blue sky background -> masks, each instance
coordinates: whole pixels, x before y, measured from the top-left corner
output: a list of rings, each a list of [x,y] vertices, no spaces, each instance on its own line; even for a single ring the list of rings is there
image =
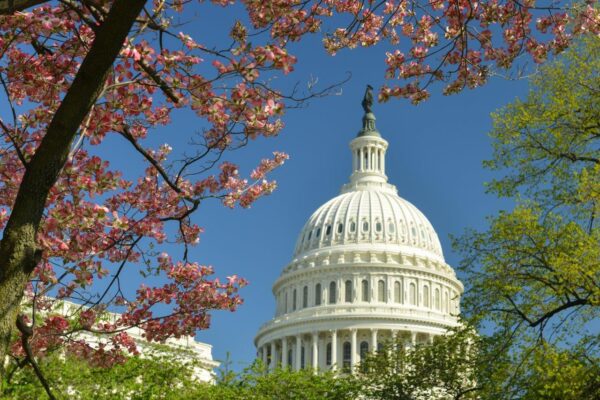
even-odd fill
[[[384,83],[385,47],[340,52],[334,57],[328,56],[320,44],[321,36],[313,36],[291,47],[299,59],[295,73],[285,78],[290,85],[297,82],[302,85],[315,76],[323,86],[343,79],[349,71],[353,78],[343,86],[340,94],[312,101],[303,109],[288,110],[284,119],[286,127],[278,138],[259,140],[230,156],[247,172],[260,160],[276,150],[287,152],[291,159],[272,176],[280,183],[278,189],[270,196],[262,199],[247,210],[229,210],[216,203],[205,203],[194,218],[206,230],[192,254],[199,262],[213,265],[219,277],[237,273],[251,282],[241,293],[246,302],[235,312],[214,312],[211,329],[197,333],[197,339],[213,345],[213,356],[222,361],[230,351],[233,369],[239,369],[251,362],[255,355],[253,339],[260,325],[273,317],[275,305],[270,287],[291,258],[297,236],[308,217],[322,204],[336,195],[351,173],[351,160],[348,144],[361,127],[362,108],[360,104],[367,83],[377,87]],[[398,187],[399,194],[417,206],[431,221],[441,240],[446,260],[453,267],[461,260],[450,248],[449,234],[458,235],[468,227],[485,227],[485,217],[502,208],[511,208],[511,203],[485,194],[484,182],[491,180],[491,173],[482,169],[482,160],[490,158],[491,146],[487,133],[491,126],[490,112],[527,93],[526,80],[512,81],[495,78],[485,87],[448,97],[439,94],[441,87],[436,87],[430,100],[418,106],[396,100],[373,106],[379,130],[389,143],[386,162],[388,179]],[[201,14],[184,29],[192,28],[192,36],[200,40],[205,35],[216,35],[232,19],[240,15],[227,10],[215,9],[212,14]],[[182,115],[159,136],[171,143],[169,136],[201,128],[201,122],[189,115]]]

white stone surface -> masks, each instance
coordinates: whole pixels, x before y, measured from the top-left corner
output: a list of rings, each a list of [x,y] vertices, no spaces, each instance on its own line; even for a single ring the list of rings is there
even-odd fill
[[[353,157],[350,182],[342,187],[341,194],[325,203],[314,212],[301,231],[297,241],[292,261],[285,267],[272,287],[276,302],[275,317],[261,326],[254,341],[259,356],[272,368],[278,365],[296,368],[315,367],[321,370],[336,368],[350,368],[358,363],[366,351],[373,351],[382,342],[400,336],[410,345],[420,342],[428,342],[456,324],[463,286],[445,260],[439,239],[429,220],[411,203],[398,196],[396,187],[388,183],[385,171],[385,156],[388,144],[375,129],[375,117],[369,113],[363,119],[363,130],[350,144]]]

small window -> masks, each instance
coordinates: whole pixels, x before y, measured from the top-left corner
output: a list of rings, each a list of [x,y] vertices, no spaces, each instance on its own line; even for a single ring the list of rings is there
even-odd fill
[[[329,236],[331,233],[331,225],[327,225],[326,230],[326,236]]]
[[[368,280],[364,279],[366,280],[362,280],[361,287],[362,302],[368,302],[369,300],[369,284]]]
[[[352,281],[348,280],[345,283],[345,302],[352,302]]]
[[[351,364],[351,351],[352,353],[351,347],[351,343],[349,342],[344,342],[343,345],[343,370],[347,372],[351,371],[350,370]]]
[[[441,309],[440,298],[440,293],[439,289],[436,288],[434,294],[434,301],[435,307],[438,311],[439,310]]]
[[[410,283],[409,286],[409,294],[410,304],[413,305],[417,305],[417,299],[416,286],[414,283]]]
[[[353,220],[350,225],[350,232],[355,232],[356,230],[356,224]]]
[[[330,366],[332,363],[332,343],[328,343],[326,347],[326,365]]]
[[[379,222],[377,222],[376,225],[376,230],[377,232],[381,232],[382,230],[382,224]]]
[[[423,285],[423,306],[428,308],[430,307],[429,292],[429,288],[426,284],[424,287]]]
[[[319,236],[320,238],[321,229],[322,228],[318,228],[316,234],[317,239]]]
[[[320,283],[315,285],[315,305],[321,305],[321,284]]]
[[[366,232],[369,230],[369,223],[366,221],[364,221],[362,227],[363,231]]]
[[[340,234],[343,232],[343,224],[341,223],[339,223],[337,227],[337,233]]]
[[[303,296],[302,307],[304,308],[308,307],[308,287],[306,286],[304,286],[303,291]]]
[[[390,233],[394,233],[395,231],[395,227],[393,223],[391,222],[390,221],[388,228],[388,229]]]
[[[411,227],[411,231],[413,236],[416,236],[416,231],[414,227]]]
[[[366,357],[369,350],[369,347],[368,342],[364,341],[360,343],[360,357],[361,361],[364,361]]]
[[[336,304],[336,299],[337,295],[336,290],[336,282],[334,281],[332,281],[329,286],[329,304]]]
[[[313,231],[309,232],[308,237],[309,242],[311,240],[312,232]]]

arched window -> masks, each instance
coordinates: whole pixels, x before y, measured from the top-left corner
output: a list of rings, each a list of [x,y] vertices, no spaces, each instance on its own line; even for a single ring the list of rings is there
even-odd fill
[[[315,304],[316,306],[321,305],[321,300],[322,292],[321,285],[319,282],[315,287]]]
[[[338,223],[337,229],[337,233],[340,234],[343,232],[343,223]]]
[[[312,231],[310,231],[308,235],[308,241],[310,241],[312,235]]]
[[[368,169],[369,167],[369,159],[368,154],[366,151],[364,154],[364,169]]]
[[[320,237],[321,229],[322,228],[318,228],[316,233],[316,237],[318,238]]]
[[[381,222],[377,222],[376,225],[376,230],[377,232],[381,232],[382,230],[382,226]]]
[[[350,232],[355,232],[356,230],[356,224],[353,220],[350,225]]]
[[[364,221],[362,226],[362,230],[365,232],[367,232],[369,229],[369,223],[368,221]]]
[[[303,294],[302,307],[304,308],[308,307],[308,287],[306,286],[304,286],[303,290]]]
[[[326,365],[330,366],[332,363],[332,343],[327,343],[326,350]]]
[[[426,284],[424,287],[423,285],[423,306],[429,308],[430,306],[430,301],[429,296],[430,296],[429,292],[429,288]]]
[[[397,280],[394,284],[394,302],[396,303],[400,303],[402,302],[401,289],[401,283],[398,281]]]
[[[393,223],[394,222],[389,222],[388,229],[388,230],[390,233],[394,233],[395,231],[395,227]]]
[[[287,359],[287,365],[291,367],[293,363],[293,350],[291,349],[288,350]]]
[[[345,302],[352,302],[352,281],[348,280],[345,283]]]
[[[332,281],[329,286],[329,304],[336,304],[337,293],[336,292],[336,282],[334,281]]]
[[[412,281],[409,285],[409,294],[410,304],[412,305],[416,305],[417,303],[417,298],[416,287],[415,283],[412,283]]]
[[[366,280],[362,280],[361,285],[361,291],[362,301],[364,302],[368,302],[369,300],[369,284],[368,280],[364,279]]]
[[[284,311],[285,313],[289,312],[288,305],[288,294],[289,293],[285,292],[284,297],[285,304]]]
[[[295,311],[297,307],[297,291],[295,288],[293,291],[293,310]]]
[[[351,366],[351,343],[349,342],[344,342],[343,345],[343,367],[344,371],[349,371]]]
[[[378,283],[378,301],[380,302],[384,302],[386,301],[385,296],[385,283],[383,280],[379,280]]]
[[[436,310],[440,310],[440,292],[438,288],[436,288],[434,294],[434,300],[435,308]]]
[[[331,233],[331,225],[327,225],[326,230],[326,236],[329,236]]]
[[[360,343],[360,358],[363,362],[369,350],[369,347],[368,342],[364,341]]]

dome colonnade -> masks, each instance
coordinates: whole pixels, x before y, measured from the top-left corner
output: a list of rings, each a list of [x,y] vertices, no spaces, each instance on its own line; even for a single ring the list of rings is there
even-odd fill
[[[321,370],[341,368],[350,370],[369,352],[378,350],[385,341],[401,338],[408,346],[428,342],[457,324],[460,296],[464,289],[450,266],[445,263],[440,242],[430,222],[413,204],[398,196],[396,187],[388,183],[385,171],[385,157],[388,144],[377,130],[370,105],[364,102],[363,128],[350,144],[353,170],[349,183],[343,186],[340,195],[327,202],[313,213],[299,235],[293,258],[273,285],[276,307],[274,318],[261,326],[255,338],[258,355],[271,370],[277,366],[298,369],[310,367]]]

